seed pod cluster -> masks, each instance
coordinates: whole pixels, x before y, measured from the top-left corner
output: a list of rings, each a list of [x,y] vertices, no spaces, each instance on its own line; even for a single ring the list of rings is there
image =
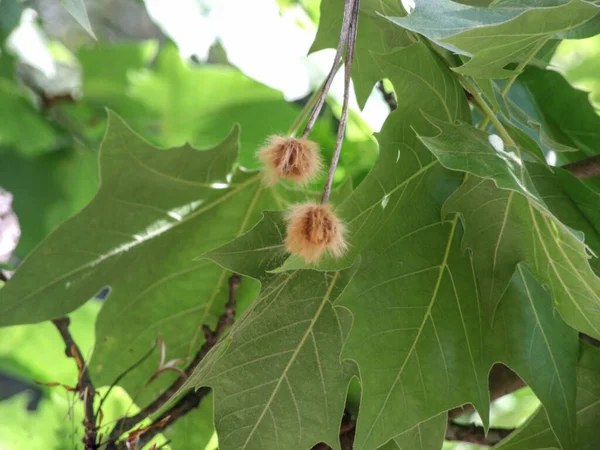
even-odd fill
[[[291,137],[272,136],[266,146],[259,151],[257,156],[263,164],[266,182],[272,185],[282,178],[294,181],[301,185],[306,185],[317,175],[322,166],[317,144],[307,139],[321,111],[334,78],[345,53],[344,76],[344,97],[332,159],[320,204],[308,203],[293,205],[287,215],[287,233],[285,245],[287,251],[304,258],[308,262],[315,263],[326,253],[339,258],[347,249],[344,224],[334,213],[328,203],[345,133],[348,114],[352,68],[360,7],[360,0],[346,0],[338,45],[332,66],[317,96],[307,102],[306,110],[311,112],[306,118],[301,115],[292,128]],[[293,137],[297,128],[306,119],[306,124],[300,138]]]

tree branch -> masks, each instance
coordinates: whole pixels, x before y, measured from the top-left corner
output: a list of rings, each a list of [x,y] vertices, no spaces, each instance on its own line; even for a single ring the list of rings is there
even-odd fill
[[[132,417],[124,417],[118,420],[108,438],[107,450],[116,450],[120,447],[117,442],[120,436],[131,429],[136,425],[158,411],[176,394],[206,355],[214,346],[225,331],[234,322],[237,291],[241,282],[241,276],[234,273],[229,279],[229,297],[223,313],[219,318],[214,331],[204,324],[203,329],[205,336],[205,342],[184,372],[186,377],[180,377],[152,402]],[[167,426],[197,407],[205,396],[211,391],[207,388],[202,388],[198,390],[192,390],[179,399],[174,405],[156,419],[150,426],[131,434],[138,444],[138,448],[142,448]]]
[[[89,375],[88,367],[84,361],[83,355],[74,340],[69,330],[70,320],[67,316],[52,321],[55,326],[58,330],[66,346],[65,352],[67,356],[74,359],[78,368],[78,381],[76,386],[76,390],[84,402],[84,421],[85,433],[83,441],[86,450],[94,450],[98,449],[96,424],[94,410],[94,400],[96,393],[94,386]]]
[[[575,176],[580,179],[585,179],[590,178],[596,176],[600,176],[600,156],[594,156],[575,162],[564,165],[562,168],[570,172]]]
[[[453,422],[449,422],[445,437],[446,440],[451,441],[459,441],[471,443],[483,446],[494,446],[511,434],[515,429],[504,429],[492,428],[488,430],[488,434],[486,435],[484,428],[473,424],[468,424],[466,425]]]

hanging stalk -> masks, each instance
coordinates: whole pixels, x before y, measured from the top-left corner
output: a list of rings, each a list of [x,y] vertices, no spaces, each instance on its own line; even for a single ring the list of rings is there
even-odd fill
[[[341,30],[338,45],[332,66],[327,76],[317,99],[315,106],[308,119],[306,126],[302,135],[302,139],[306,139],[310,133],[316,121],[325,102],[325,100],[342,59],[342,55],[348,39],[348,35],[353,14],[353,8],[355,0],[346,0],[345,3]]]
[[[346,128],[348,113],[352,67],[355,50],[355,45],[357,33],[358,20],[360,5],[360,0],[349,0],[346,4],[347,7],[352,2],[352,8],[347,40],[346,45],[346,55],[344,79],[344,89],[342,110],[332,160],[320,204],[324,204],[328,202],[336,169],[338,164]]]

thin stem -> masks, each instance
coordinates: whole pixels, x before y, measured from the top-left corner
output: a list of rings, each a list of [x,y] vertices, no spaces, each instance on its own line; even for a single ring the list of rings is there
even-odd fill
[[[515,75],[508,79],[501,92],[502,97],[505,97],[508,92],[518,77],[526,66],[535,56],[539,51],[546,43],[549,39],[544,39],[537,44],[529,55],[519,64],[515,70],[517,72]],[[481,129],[485,129],[492,117],[488,116],[484,118],[481,124]]]
[[[486,116],[488,120],[490,120],[500,134],[503,140],[508,144],[516,148],[518,147],[506,129],[479,93],[476,87],[465,77],[459,74],[459,77],[464,85],[473,96],[475,100]],[[483,121],[479,126],[480,129],[486,129]]]
[[[315,107],[310,115],[301,138],[306,139],[310,133],[315,123],[324,104],[326,97],[342,59],[342,54],[347,41],[352,14],[352,7],[354,3],[354,0],[345,0],[344,10],[339,42],[331,69],[326,78],[322,89],[319,94]]]
[[[360,8],[360,0],[354,0],[346,53],[344,88],[344,93],[342,110],[332,159],[321,201],[321,205],[328,202],[336,169],[338,165],[347,122],[350,92],[351,77],[357,32],[359,10]]]
[[[305,120],[315,105],[319,97],[323,90],[325,83],[323,83],[319,88],[314,91],[306,103],[303,107],[296,119],[288,131],[286,136],[294,137]]]
[[[70,320],[67,316],[52,321],[59,332],[64,342],[66,347],[65,351],[66,355],[74,359],[78,369],[78,381],[76,387],[77,391],[84,402],[84,422],[85,433],[83,441],[85,450],[94,450],[98,449],[96,420],[94,410],[94,402],[96,391],[89,374],[87,365],[79,348],[69,330]]]

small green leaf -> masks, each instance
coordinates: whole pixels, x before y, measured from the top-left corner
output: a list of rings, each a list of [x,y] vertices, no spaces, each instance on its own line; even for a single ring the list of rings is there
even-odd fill
[[[85,5],[83,0],[60,0],[62,5],[81,26],[95,39],[97,39],[92,29],[88,16]]]

